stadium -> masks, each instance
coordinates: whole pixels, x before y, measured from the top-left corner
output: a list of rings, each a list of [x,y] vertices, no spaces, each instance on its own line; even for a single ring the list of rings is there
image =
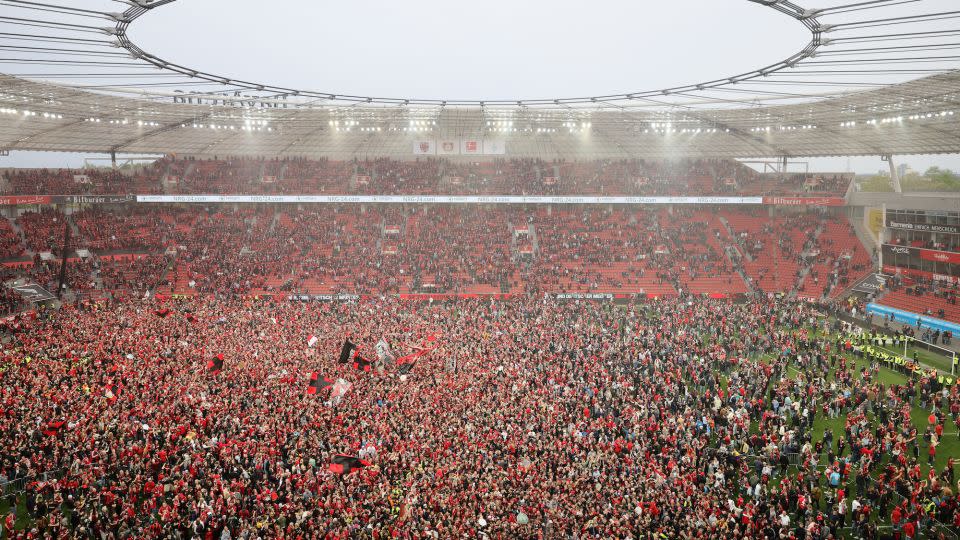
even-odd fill
[[[579,539],[954,539],[960,537],[960,393],[957,382],[960,318],[960,177],[948,169],[960,152],[960,13],[954,0],[750,0],[533,5],[493,4],[488,9],[372,2],[357,6],[168,0],[0,0],[0,539],[384,539],[388,538]]]

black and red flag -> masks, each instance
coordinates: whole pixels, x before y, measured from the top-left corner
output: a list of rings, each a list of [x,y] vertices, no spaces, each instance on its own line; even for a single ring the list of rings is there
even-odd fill
[[[402,375],[405,375],[409,373],[415,364],[420,355],[421,354],[414,354],[408,355],[397,359],[398,373]]]
[[[206,366],[208,371],[214,373],[218,373],[222,370],[224,363],[224,355],[222,353],[218,354],[212,359],[208,361]]]
[[[354,456],[344,455],[335,455],[328,467],[329,471],[335,474],[347,475],[364,467],[371,465],[371,463]]]
[[[319,393],[321,391],[333,386],[334,381],[326,377],[321,377],[318,372],[313,372],[311,375],[307,390],[307,394],[311,395]]]
[[[339,363],[347,363],[354,354],[354,352],[358,347],[348,339],[346,339],[341,349],[339,359]]]
[[[161,308],[154,311],[155,315],[156,315],[161,318],[166,318],[171,312],[171,310],[167,308]]]
[[[408,374],[417,362],[419,358],[430,353],[438,347],[436,335],[432,334],[427,337],[415,351],[409,354],[396,359],[396,363],[398,368],[398,373],[403,375]]]
[[[45,430],[44,428],[43,433],[46,436],[53,437],[59,435],[60,431],[66,423],[63,421],[51,421],[46,424]]]
[[[355,355],[353,364],[353,368],[359,371],[370,372],[372,368],[372,362],[369,361],[358,355]]]

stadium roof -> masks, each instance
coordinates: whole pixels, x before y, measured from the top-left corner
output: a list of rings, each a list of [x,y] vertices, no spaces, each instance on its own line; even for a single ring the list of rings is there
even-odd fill
[[[139,48],[126,33],[135,20],[174,0],[129,0],[129,10],[115,14],[106,0],[84,0],[69,6],[38,0],[2,0],[17,12],[0,18],[0,110],[0,149],[208,155],[298,156],[343,158],[370,156],[413,157],[420,142],[492,140],[509,156],[550,158],[801,157],[811,156],[960,153],[960,56],[952,55],[960,46],[960,13],[941,0],[871,0],[810,9],[785,0],[748,0],[793,18],[810,32],[811,40],[802,50],[778,63],[718,80],[625,94],[516,101],[436,100],[348,95],[271,86],[171,63]]]

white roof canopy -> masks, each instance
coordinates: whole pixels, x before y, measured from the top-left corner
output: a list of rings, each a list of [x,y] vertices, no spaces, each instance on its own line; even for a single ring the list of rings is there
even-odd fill
[[[950,0],[876,0],[845,3],[833,0],[814,10],[787,0],[748,0],[793,19],[810,33],[809,44],[781,62],[718,80],[623,94],[510,101],[436,100],[365,96],[277,87],[264,82],[241,81],[200,68],[175,64],[141,49],[126,32],[139,18],[176,0],[130,0],[124,13],[113,12],[117,2],[89,0],[57,4],[43,0],[7,0],[9,15],[0,16],[0,83],[0,149],[135,153],[172,153],[201,156],[228,155],[326,157],[337,159],[371,156],[412,158],[418,141],[483,140],[502,142],[508,157],[538,157],[547,159],[820,156],[949,153],[960,152],[958,91],[960,87],[959,12]]]

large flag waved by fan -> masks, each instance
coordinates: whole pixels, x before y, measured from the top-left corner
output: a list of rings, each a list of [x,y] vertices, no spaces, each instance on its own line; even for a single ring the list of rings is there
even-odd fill
[[[224,363],[224,356],[221,352],[220,354],[218,354],[212,359],[208,361],[206,366],[208,371],[214,373],[218,373],[222,370]]]
[[[319,338],[315,335],[310,335],[307,342],[309,348],[310,347],[311,348],[315,346],[319,340]]]
[[[405,375],[409,373],[419,359],[421,357],[431,352],[437,348],[438,344],[437,335],[431,334],[425,339],[417,349],[412,353],[396,359],[399,373]]]
[[[330,401],[331,406],[337,406],[343,397],[352,387],[352,383],[339,377],[332,386]]]
[[[371,465],[371,463],[354,456],[342,455],[335,455],[332,460],[328,468],[332,473],[337,474],[346,475],[367,466]]]
[[[316,394],[323,390],[331,387],[334,383],[329,378],[320,376],[318,372],[313,372],[311,375],[307,390],[307,394],[311,395]]]
[[[375,348],[378,360],[382,363],[393,363],[396,357],[389,344],[383,337],[376,344]]]
[[[343,364],[348,362],[356,349],[358,347],[348,339],[346,339],[341,349],[339,359],[339,363]]]
[[[369,361],[358,355],[355,355],[353,365],[352,363],[354,369],[360,371],[366,372],[370,372],[372,368],[372,362]]]

